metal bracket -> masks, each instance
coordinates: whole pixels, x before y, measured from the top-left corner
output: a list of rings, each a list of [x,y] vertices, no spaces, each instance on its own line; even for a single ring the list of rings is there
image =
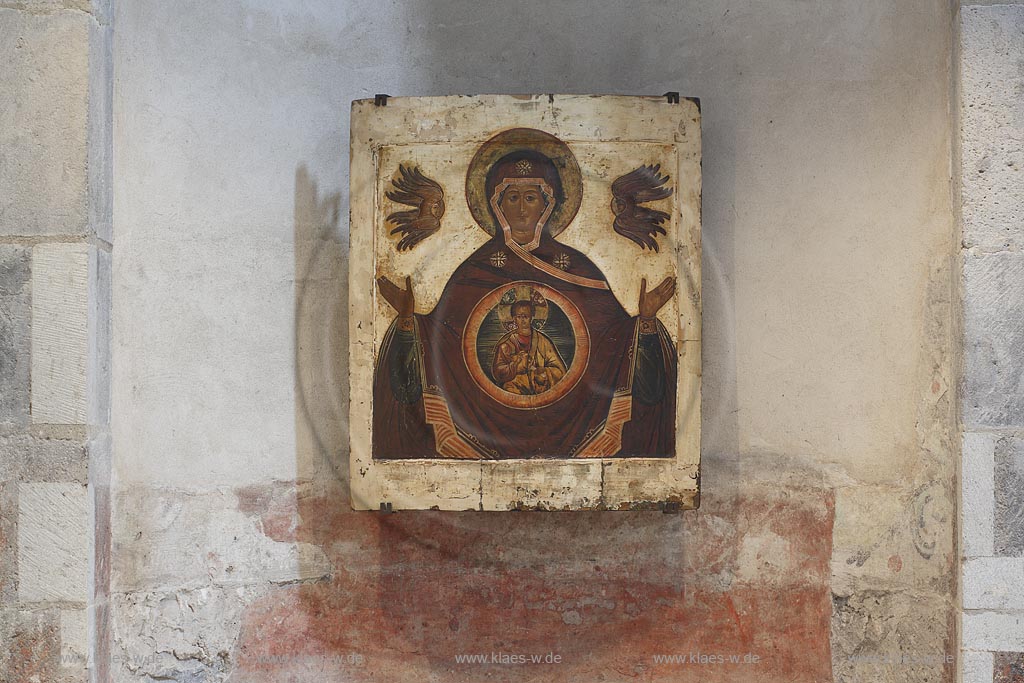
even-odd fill
[[[390,95],[384,94],[376,94],[374,100],[375,106],[387,106],[387,102]]]
[[[680,100],[680,96],[679,92],[675,91],[670,91],[663,94],[669,104],[679,104]]]
[[[389,513],[393,513],[392,506],[391,502],[384,503],[386,502],[380,502],[380,512]]]

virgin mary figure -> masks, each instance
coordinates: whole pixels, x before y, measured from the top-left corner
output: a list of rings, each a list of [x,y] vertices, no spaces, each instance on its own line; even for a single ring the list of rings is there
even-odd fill
[[[601,270],[581,252],[555,240],[576,215],[582,199],[581,171],[566,143],[542,131],[521,128],[502,132],[480,146],[467,172],[467,197],[473,217],[492,237],[455,269],[432,312],[416,312],[412,279],[406,276],[404,288],[382,277],[377,282],[380,293],[398,313],[382,341],[375,373],[373,401],[373,456],[380,459],[439,458],[484,459],[667,457],[674,456],[677,355],[671,338],[655,314],[674,295],[675,278],[668,278],[649,291],[642,280],[638,315],[630,315],[618,301]],[[521,317],[515,336],[504,335],[504,347],[494,350],[497,314],[502,307]],[[538,323],[533,314],[537,300],[548,306],[546,334],[533,336],[524,325]],[[501,370],[492,358],[501,358],[506,364]],[[507,377],[524,377],[519,384]]]

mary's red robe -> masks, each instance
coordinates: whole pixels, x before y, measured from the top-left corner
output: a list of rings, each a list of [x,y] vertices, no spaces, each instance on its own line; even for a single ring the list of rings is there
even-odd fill
[[[544,234],[538,247],[529,252],[506,242],[500,234],[478,249],[454,271],[433,311],[415,315],[412,331],[391,324],[378,355],[373,394],[373,457],[381,459],[437,458],[491,459],[617,457],[673,457],[675,428],[676,349],[663,326],[658,321],[643,321],[628,314],[612,293],[600,269],[582,254]],[[586,358],[574,357],[569,366],[584,362],[582,374],[559,399],[545,406],[526,409],[510,406],[471,374],[463,343],[472,312],[483,298],[503,286],[530,281],[557,291],[577,309],[585,324],[590,344]]]

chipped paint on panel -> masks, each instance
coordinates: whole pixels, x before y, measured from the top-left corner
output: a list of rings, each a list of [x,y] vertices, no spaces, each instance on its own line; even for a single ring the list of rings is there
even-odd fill
[[[351,402],[352,501],[357,509],[579,509],[695,508],[700,450],[700,113],[693,101],[670,105],[664,98],[555,95],[520,98],[501,96],[389,98],[385,107],[368,100],[352,103],[350,334],[351,395],[367,398]],[[633,369],[624,377],[599,378],[578,343],[593,346],[585,330],[604,318],[568,309],[557,291],[532,292],[546,308],[550,300],[572,320],[579,358],[575,369],[588,373],[585,382],[600,397],[613,390],[617,393],[602,422],[595,413],[572,440],[559,441],[571,427],[561,413],[549,436],[564,449],[547,458],[529,452],[510,456],[494,450],[513,438],[492,434],[499,423],[483,419],[473,432],[464,429],[472,411],[460,407],[445,386],[450,371],[434,374],[435,361],[416,360],[421,394],[395,406],[412,405],[419,418],[385,402],[374,383],[385,339],[393,350],[397,296],[416,290],[404,325],[416,358],[447,357],[420,312],[437,309],[442,291],[455,291],[451,284],[496,226],[489,225],[473,184],[508,150],[536,149],[545,153],[518,173],[541,173],[531,165],[559,158],[556,174],[563,188],[548,200],[543,234],[555,236],[591,259],[626,316],[637,316],[642,278],[647,278],[649,294],[666,275],[675,277],[675,289],[655,311],[668,348],[674,348],[670,376],[677,376],[672,412],[660,432],[633,395]],[[660,251],[630,245],[616,217],[626,204],[609,204],[618,184],[633,169],[662,168],[672,193],[660,195],[657,207],[665,218]],[[634,458],[618,457],[631,424],[657,442],[667,432],[666,458],[651,445]],[[540,391],[530,384],[524,399],[555,400],[558,392],[572,391],[573,369],[559,359],[561,389],[548,378]],[[504,286],[515,279],[503,269],[509,256],[500,250],[490,257],[490,275],[459,276],[469,290],[488,277]],[[510,386],[472,369],[479,346],[466,362],[475,381],[499,386],[478,398],[497,410]],[[551,263],[533,259],[535,277],[547,267],[564,278],[580,277],[567,254],[551,254]],[[379,456],[381,438],[400,431],[393,445],[431,441],[430,448],[401,446],[413,455]],[[454,313],[459,340],[475,339],[477,327],[462,329],[462,313]],[[474,172],[476,158],[491,148],[504,150]],[[505,149],[500,141],[511,128],[524,138]],[[505,241],[513,255],[535,248],[524,238],[518,246]],[[593,347],[626,335],[612,327]],[[555,419],[539,411],[549,403],[528,404],[538,420]],[[509,458],[501,468],[479,462],[480,458]],[[376,427],[374,412],[391,417],[389,427]],[[567,465],[566,457],[595,458],[586,465]],[[616,351],[600,356],[602,363],[618,362]],[[563,221],[558,211],[578,203]],[[437,324],[454,330],[447,316]],[[578,389],[571,400],[585,400]],[[390,369],[397,350],[387,356]],[[640,352],[630,350],[631,364]]]

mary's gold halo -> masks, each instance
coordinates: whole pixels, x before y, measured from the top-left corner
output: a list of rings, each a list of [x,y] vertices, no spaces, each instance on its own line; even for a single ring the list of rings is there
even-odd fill
[[[497,134],[482,144],[469,164],[466,183],[466,197],[472,215],[481,228],[492,235],[501,231],[497,221],[488,209],[490,198],[486,196],[486,176],[493,164],[508,154],[519,151],[530,150],[544,155],[553,162],[561,180],[564,199],[556,205],[544,228],[554,237],[569,225],[579,210],[582,199],[581,172],[575,156],[566,144],[555,136],[540,130],[527,128],[513,128]]]

